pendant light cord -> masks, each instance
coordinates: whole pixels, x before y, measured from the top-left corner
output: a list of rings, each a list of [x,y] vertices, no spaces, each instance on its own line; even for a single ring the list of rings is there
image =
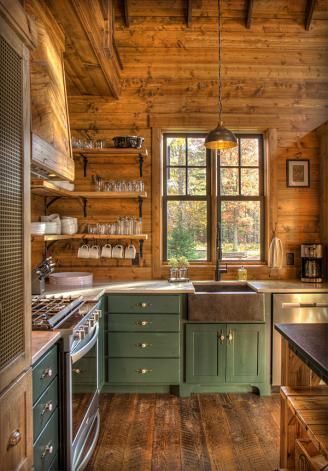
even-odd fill
[[[222,126],[222,81],[221,77],[222,59],[221,55],[222,43],[221,28],[222,30],[221,19],[221,0],[218,0],[218,88],[219,108],[218,106],[219,114],[219,125]]]

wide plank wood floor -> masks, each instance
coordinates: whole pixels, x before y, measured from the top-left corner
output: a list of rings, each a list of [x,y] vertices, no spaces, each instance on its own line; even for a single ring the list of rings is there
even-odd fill
[[[102,394],[100,404],[102,423],[98,444],[87,471],[198,471],[203,470],[236,471],[271,471],[277,468],[279,463],[279,396],[261,397],[254,394],[196,394],[188,398],[181,398],[171,395],[150,394],[146,395],[136,394]]]

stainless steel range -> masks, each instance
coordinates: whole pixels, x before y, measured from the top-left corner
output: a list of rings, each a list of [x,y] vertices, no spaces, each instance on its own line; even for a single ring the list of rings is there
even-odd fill
[[[32,298],[32,330],[58,330],[62,332],[63,342],[61,353],[61,360],[63,371],[63,422],[64,426],[62,431],[64,448],[62,467],[66,470],[82,471],[86,466],[96,445],[99,433],[100,422],[99,407],[98,360],[98,347],[99,319],[101,315],[98,302],[84,301],[82,297],[39,297]]]

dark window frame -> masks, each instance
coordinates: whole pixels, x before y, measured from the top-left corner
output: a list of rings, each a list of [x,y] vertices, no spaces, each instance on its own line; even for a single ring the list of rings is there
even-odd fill
[[[163,176],[162,217],[163,229],[162,236],[163,262],[167,262],[167,205],[168,201],[207,201],[207,259],[191,260],[191,263],[200,264],[206,262],[211,262],[215,253],[216,241],[212,241],[212,222],[214,213],[216,210],[217,222],[221,224],[221,201],[260,201],[260,259],[223,259],[224,262],[235,264],[242,264],[255,263],[262,264],[265,260],[265,223],[266,219],[265,208],[265,183],[264,174],[265,170],[264,151],[264,139],[262,134],[258,133],[235,133],[239,144],[239,166],[230,166],[227,168],[239,167],[239,191],[241,187],[241,168],[259,168],[259,196],[227,195],[220,195],[220,170],[219,151],[216,157],[216,188],[212,188],[213,178],[215,167],[212,163],[213,156],[211,151],[207,149],[206,156],[206,166],[188,166],[188,150],[186,147],[186,161],[185,165],[173,165],[174,168],[186,168],[186,192],[188,188],[188,168],[206,168],[207,180],[206,195],[199,195],[195,196],[187,195],[167,195],[167,169],[171,166],[167,164],[167,138],[180,137],[185,138],[187,145],[187,138],[194,137],[205,137],[207,133],[195,132],[165,132],[163,135]],[[240,139],[245,138],[257,139],[259,142],[259,166],[241,166]],[[217,208],[212,207],[212,192],[216,191],[215,199]],[[213,200],[213,207],[215,203]]]
[[[203,262],[210,262],[212,257],[211,240],[211,224],[212,218],[211,195],[211,176],[212,172],[211,157],[211,152],[207,150],[206,153],[206,166],[188,165],[188,149],[187,142],[188,138],[195,138],[200,137],[205,139],[206,133],[189,132],[177,133],[172,132],[163,134],[163,220],[163,260],[165,263],[168,259],[167,254],[168,239],[167,234],[167,219],[168,215],[167,208],[168,201],[203,201],[207,202],[207,257],[203,259],[192,260],[192,262],[198,263]],[[186,168],[186,193],[188,190],[188,168],[199,168],[206,169],[206,195],[168,195],[167,190],[168,170],[170,167],[177,168]],[[168,165],[167,153],[167,139],[176,137],[180,137],[185,139],[186,147],[186,160],[185,165]]]
[[[264,142],[262,134],[239,133],[235,133],[238,140],[238,165],[230,166],[220,166],[220,155],[217,151],[217,220],[222,227],[221,216],[221,201],[259,201],[260,205],[260,259],[234,259],[222,258],[223,262],[242,263],[261,263],[265,261],[265,220],[266,216],[265,211],[264,171]],[[220,183],[221,179],[220,170],[222,168],[238,168],[239,180],[238,184],[239,186],[239,193],[241,193],[241,169],[246,168],[255,169],[253,168],[258,168],[259,172],[259,195],[221,195],[221,187]],[[258,147],[259,149],[259,161],[257,166],[241,165],[241,152],[240,139],[244,139],[257,139],[259,143]]]

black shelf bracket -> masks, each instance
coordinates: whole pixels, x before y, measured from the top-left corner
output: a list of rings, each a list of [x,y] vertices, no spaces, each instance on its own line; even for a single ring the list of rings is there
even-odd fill
[[[81,154],[81,156],[83,160],[83,174],[85,178],[87,175],[88,162],[88,158],[83,154]]]
[[[140,196],[138,196],[138,200],[139,214],[139,218],[142,218],[142,214],[143,214],[142,210],[143,206],[143,198]]]
[[[143,177],[143,167],[144,157],[142,153],[140,153],[139,156],[139,173],[140,177]]]
[[[56,201],[64,197],[60,196],[54,196],[56,197],[48,198],[50,197],[45,197],[45,215],[47,215],[47,211],[50,206]]]
[[[80,202],[83,209],[83,213],[84,217],[87,217],[88,215],[88,203],[87,198],[83,197],[80,197],[78,198]]]
[[[139,252],[140,258],[143,258],[143,250],[144,240],[139,240]]]
[[[48,252],[51,247],[58,241],[56,240],[52,240],[54,241],[48,241],[50,242],[45,241],[44,244],[44,258],[47,258],[48,256]]]

